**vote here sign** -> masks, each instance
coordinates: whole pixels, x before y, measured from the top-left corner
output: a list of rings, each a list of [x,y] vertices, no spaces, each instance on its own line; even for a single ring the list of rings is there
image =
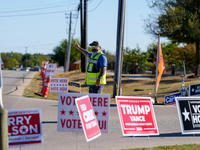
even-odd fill
[[[75,99],[83,96],[88,95],[94,111],[96,117],[98,122],[99,127],[101,131],[101,133],[108,133],[109,120],[110,100],[110,95],[108,94],[93,94],[75,93],[59,93],[58,98],[58,118],[57,129],[58,131],[77,132],[83,132],[81,121],[79,116],[77,108],[76,109]]]
[[[9,143],[9,147],[19,146],[32,145],[38,144],[42,144],[42,129],[41,116],[40,109],[26,109],[24,110],[16,110],[8,111],[8,126],[9,138],[8,136]]]
[[[157,135],[159,134],[156,121],[152,104],[151,99],[150,97],[132,97],[120,96],[116,96],[116,99],[119,116],[122,129],[123,136],[134,136],[153,135]]]
[[[177,96],[176,101],[180,124],[181,126],[182,134],[191,134],[200,133],[200,97],[178,97]]]
[[[95,116],[90,100],[87,94],[86,96],[85,96],[78,98],[75,99],[76,104],[78,111],[82,124],[84,132],[87,142],[91,141],[91,140],[95,139],[101,135],[101,133]]]
[[[68,92],[68,78],[51,78],[50,81],[50,92]]]

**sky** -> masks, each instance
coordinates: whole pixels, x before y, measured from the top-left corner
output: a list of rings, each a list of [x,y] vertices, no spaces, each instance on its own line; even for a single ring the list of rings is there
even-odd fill
[[[80,14],[77,10],[80,0],[9,0],[4,1],[0,1],[0,52],[15,52],[25,54],[25,52],[33,54],[38,53],[46,54],[53,53],[53,49],[61,44],[59,43],[64,39],[68,39],[69,27],[69,15],[71,11],[73,15],[72,24],[72,30],[73,38],[80,39]],[[116,50],[118,7],[118,0],[88,0],[88,15],[87,38],[88,44],[95,40],[100,41],[102,49],[107,50],[113,54],[115,54]],[[144,21],[152,11],[148,6],[146,0],[126,0],[125,32],[124,39],[124,47],[128,47],[132,49],[136,48],[137,46],[141,48],[141,51],[146,52],[149,44],[157,42],[157,39],[151,35],[146,33],[144,27]]]

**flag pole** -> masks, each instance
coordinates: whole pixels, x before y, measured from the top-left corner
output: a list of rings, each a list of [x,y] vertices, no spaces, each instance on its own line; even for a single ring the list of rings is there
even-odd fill
[[[157,54],[156,67],[156,71],[155,84],[155,104],[157,104],[158,103],[157,98],[157,83],[158,71],[159,57],[159,50],[160,38],[160,34],[158,37],[158,41]]]

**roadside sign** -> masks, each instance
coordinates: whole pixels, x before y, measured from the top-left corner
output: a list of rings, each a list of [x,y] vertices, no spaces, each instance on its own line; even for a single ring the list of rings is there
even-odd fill
[[[55,74],[56,64],[52,64],[48,63],[47,66],[45,75],[48,77],[49,76],[55,76]]]
[[[42,144],[43,139],[42,138],[42,131],[41,114],[40,109],[25,109],[23,110],[16,110],[8,111],[8,126],[9,138],[8,136],[9,143],[9,147],[20,146],[34,145],[38,144]]]
[[[101,135],[101,134],[96,117],[89,98],[87,94],[86,96],[85,96],[78,98],[75,99],[76,104],[78,111],[82,124],[84,132],[87,142],[91,141],[91,140],[95,139]]]
[[[193,96],[200,95],[200,83],[196,84],[191,84],[189,87],[189,96]]]
[[[63,132],[83,132],[81,121],[79,116],[77,108],[76,109],[75,99],[83,96],[88,95],[90,99],[92,106],[94,110],[95,115],[98,121],[99,127],[101,131],[101,133],[108,133],[109,122],[110,104],[110,95],[108,94],[96,94],[76,93],[59,93],[58,98],[58,115],[57,130]]]
[[[81,93],[81,84],[76,82],[70,81],[68,83],[68,92],[79,93]]]
[[[181,92],[177,93],[165,96],[165,104],[175,104],[176,103],[175,98],[176,97],[181,97]]]
[[[136,97],[120,96],[116,96],[115,98],[116,100],[119,116],[120,121],[122,130],[123,136],[136,136],[153,135],[157,135],[159,134],[156,121],[152,104],[151,99],[151,97]]]
[[[50,81],[50,92],[68,92],[68,78],[51,78]]]
[[[180,124],[182,132],[182,134],[193,134],[200,133],[200,97],[176,97],[176,104],[178,112]]]

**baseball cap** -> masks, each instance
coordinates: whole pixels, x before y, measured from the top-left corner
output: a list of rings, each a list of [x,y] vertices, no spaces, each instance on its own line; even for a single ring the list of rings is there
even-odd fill
[[[101,42],[96,41],[92,41],[94,42],[90,43],[90,46],[101,46],[100,43]]]

